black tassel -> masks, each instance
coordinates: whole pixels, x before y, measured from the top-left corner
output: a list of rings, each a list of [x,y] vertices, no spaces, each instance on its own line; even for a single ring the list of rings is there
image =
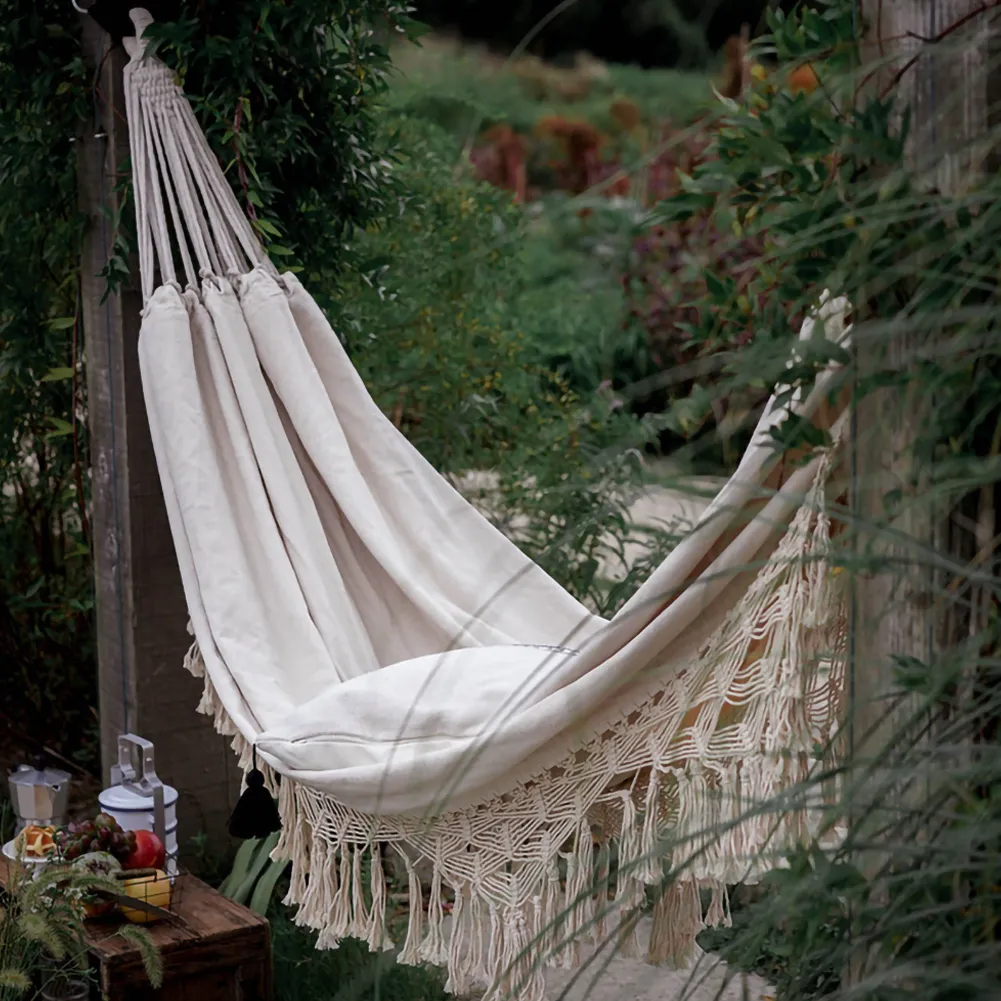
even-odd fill
[[[255,748],[253,756],[253,767],[246,777],[246,787],[239,799],[228,821],[228,829],[231,836],[238,839],[261,839],[281,829],[281,819],[275,800],[265,787],[263,774],[257,767]]]

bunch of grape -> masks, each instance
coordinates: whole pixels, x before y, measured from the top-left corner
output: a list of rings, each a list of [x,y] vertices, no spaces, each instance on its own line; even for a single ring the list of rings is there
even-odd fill
[[[111,816],[101,813],[95,819],[77,823],[72,823],[57,833],[56,842],[63,860],[70,861],[90,852],[108,852],[120,862],[124,862],[136,848],[136,837],[134,831],[124,831]]]

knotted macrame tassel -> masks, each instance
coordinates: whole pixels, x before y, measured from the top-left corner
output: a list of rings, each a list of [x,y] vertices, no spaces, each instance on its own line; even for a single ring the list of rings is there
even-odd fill
[[[566,864],[565,884],[558,907],[557,941],[558,947],[554,963],[559,969],[571,970],[579,963],[579,943],[577,939],[574,917],[576,908],[574,903],[578,895],[577,885],[578,881],[578,858],[574,851],[559,854]]]
[[[333,902],[326,899],[327,885],[324,878],[328,867],[328,856],[326,844],[322,839],[315,839],[311,847],[309,858],[309,875],[305,891],[300,900],[300,906],[293,920],[295,924],[305,927],[321,927],[325,921],[327,913]]]
[[[604,942],[607,929],[607,919],[610,912],[609,899],[609,894],[611,882],[611,847],[607,841],[600,845],[597,858],[596,882],[595,880],[596,896],[593,924],[593,942],[598,945]]]
[[[369,916],[366,905],[362,872],[362,859],[364,848],[362,844],[351,846],[351,921],[349,927],[349,934],[353,937],[365,941],[369,931]]]
[[[706,926],[712,928],[722,925],[728,928],[732,926],[729,898],[726,885],[719,881],[713,881],[711,902],[703,920]]]
[[[392,948],[393,944],[386,925],[387,894],[385,876],[382,861],[382,852],[379,842],[373,842],[371,849],[370,889],[372,900],[372,905],[369,921],[368,947],[371,952],[378,952]]]
[[[488,923],[484,917],[484,908],[483,899],[476,889],[474,884],[470,885],[470,919],[468,968],[471,981],[477,979],[486,980],[488,976],[485,965],[484,939],[488,931]]]
[[[642,827],[640,835],[639,858],[635,876],[644,883],[651,884],[659,882],[663,875],[662,855],[663,849],[660,843],[658,827],[659,820],[661,781],[658,767],[651,767]]]
[[[406,854],[400,853],[408,874],[408,904],[409,916],[407,933],[403,947],[398,957],[398,963],[409,965],[417,965],[421,962],[420,947],[423,935],[423,908],[422,889],[415,865]]]
[[[342,844],[340,850],[339,880],[336,893],[330,913],[329,920],[329,926],[338,937],[345,937],[350,933],[352,916],[351,904],[352,878],[352,855],[350,845]],[[335,860],[331,857],[329,864],[334,866]]]
[[[654,965],[666,964],[678,968],[685,967],[698,953],[696,937],[704,927],[698,886],[693,880],[688,879],[681,881],[675,881],[665,887],[654,908],[653,920],[647,961]]]
[[[445,992],[452,995],[465,996],[471,988],[473,971],[472,940],[473,936],[479,934],[480,929],[471,924],[471,914],[467,914],[467,890],[458,884],[455,888],[455,900],[452,915],[452,929],[448,947],[448,976],[445,987]]]
[[[262,839],[281,830],[282,824],[277,804],[266,788],[263,773],[257,768],[256,749],[254,749],[251,768],[246,777],[246,787],[236,804],[228,822],[228,830],[231,836],[238,839]]]
[[[436,861],[433,873],[429,897],[427,934],[419,953],[425,962],[440,965],[447,963],[448,955],[444,935],[444,910],[442,873]]]
[[[500,913],[496,905],[492,901],[489,905],[489,935],[483,972],[490,987],[488,994],[499,989],[499,981],[502,971],[504,939]]]
[[[594,845],[590,826],[586,819],[581,822],[576,843],[574,880],[568,876],[567,887],[568,933],[578,943],[587,941],[591,935],[594,910],[593,894],[594,890]]]
[[[544,884],[539,904],[540,912],[537,933],[540,937],[540,946],[548,966],[558,968],[562,965],[562,950],[561,891],[558,861],[554,860],[550,864],[548,876]]]
[[[506,948],[503,984],[508,997],[515,997],[524,1001],[544,1001],[545,987],[542,958],[535,947],[534,937],[524,912],[520,905],[509,909],[506,919]]]

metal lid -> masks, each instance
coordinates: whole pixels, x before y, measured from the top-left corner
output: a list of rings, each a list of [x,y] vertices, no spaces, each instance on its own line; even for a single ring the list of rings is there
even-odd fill
[[[23,788],[32,787],[39,787],[58,788],[69,782],[72,777],[69,773],[60,769],[47,767],[44,758],[36,758],[31,765],[23,764],[18,766],[9,776],[10,786]]]
[[[103,807],[122,810],[147,810],[152,808],[153,802],[153,794],[145,796],[133,790],[120,785],[113,785],[102,790],[99,795],[99,804]],[[178,798],[178,793],[176,789],[164,784],[163,788],[165,808],[175,804]]]

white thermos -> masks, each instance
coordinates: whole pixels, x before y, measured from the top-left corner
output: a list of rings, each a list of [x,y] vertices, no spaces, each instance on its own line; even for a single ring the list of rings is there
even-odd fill
[[[166,863],[168,875],[176,875],[178,850],[177,831],[177,789],[161,783],[155,772],[153,743],[132,734],[125,734],[118,737],[118,764],[111,769],[111,785],[98,795],[101,811],[112,816],[124,830],[149,830],[157,834],[165,848],[167,859]]]

